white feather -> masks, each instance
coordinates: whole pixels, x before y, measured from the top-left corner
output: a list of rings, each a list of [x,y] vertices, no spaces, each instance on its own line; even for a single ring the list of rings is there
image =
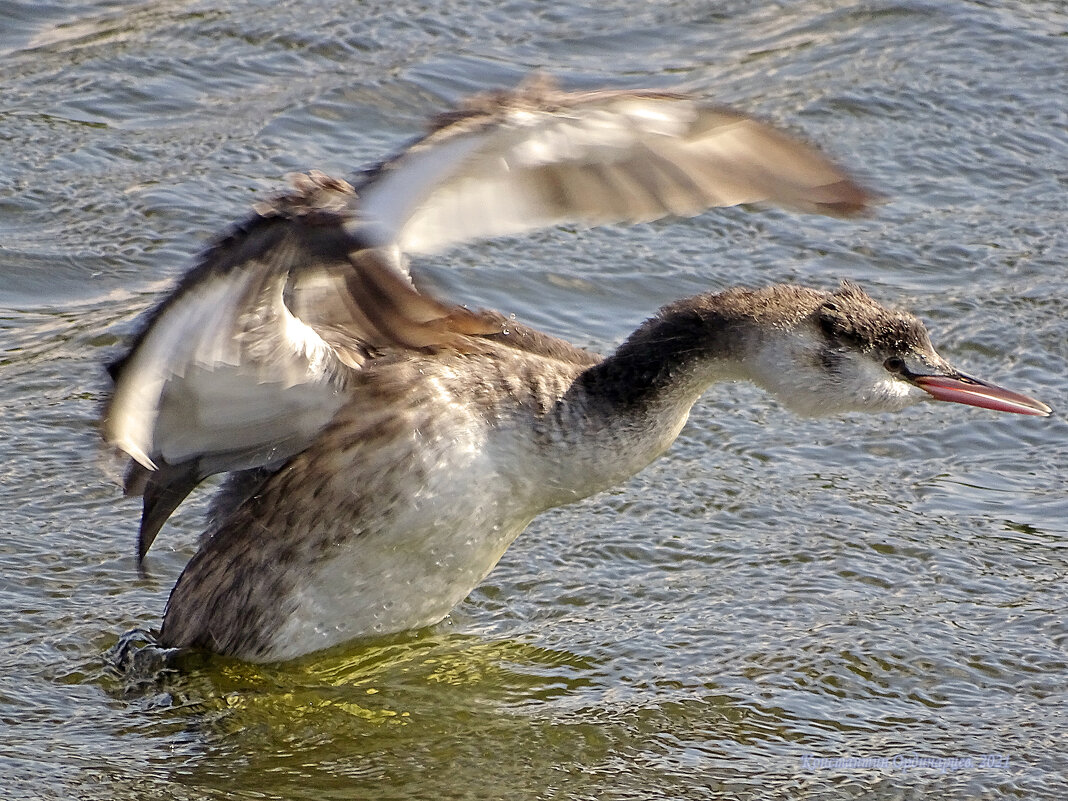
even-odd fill
[[[276,337],[259,338],[261,326],[247,327],[250,311],[240,305],[247,296],[251,273],[237,272],[210,278],[183,294],[155,321],[123,370],[123,379],[117,384],[105,425],[106,438],[144,466],[154,470],[156,456],[171,464],[199,456],[250,451],[311,436],[327,423],[340,404],[340,396],[324,370],[331,349],[314,330],[293,316],[281,301],[282,281],[267,287],[258,307]]]

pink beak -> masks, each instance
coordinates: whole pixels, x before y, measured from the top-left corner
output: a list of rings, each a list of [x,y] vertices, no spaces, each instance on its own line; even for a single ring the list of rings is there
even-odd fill
[[[952,376],[930,375],[915,375],[908,377],[911,382],[927,392],[937,400],[965,404],[998,411],[1038,416],[1049,416],[1052,411],[1050,407],[1028,396],[984,382],[962,374]]]

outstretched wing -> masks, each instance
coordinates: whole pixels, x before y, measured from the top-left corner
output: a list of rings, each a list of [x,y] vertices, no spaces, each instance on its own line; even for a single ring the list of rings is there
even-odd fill
[[[105,439],[132,457],[126,490],[145,497],[139,553],[143,556],[165,519],[200,481],[214,473],[241,470],[276,463],[302,450],[343,403],[345,386],[368,359],[384,346],[419,348],[449,345],[460,334],[486,331],[475,315],[417,292],[385,254],[366,249],[345,228],[354,194],[347,184],[316,174],[300,177],[293,192],[261,207],[258,214],[213,246],[150,317],[126,356],[110,367],[115,386],[103,419]]]
[[[767,124],[729,109],[706,106],[686,94],[614,91],[563,94],[542,78],[514,91],[475,96],[462,109],[442,116],[428,135],[367,174],[358,189],[368,237],[381,244],[395,244],[406,254],[430,253],[460,241],[521,232],[565,222],[592,224],[649,221],[671,215],[692,216],[712,207],[762,202],[823,214],[848,215],[863,211],[873,197],[817,150]]]
[[[210,474],[271,466],[302,450],[334,416],[358,370],[384,348],[452,347],[462,335],[490,333],[498,323],[415,291],[401,253],[428,253],[462,240],[520,232],[565,221],[593,224],[695,214],[709,207],[761,201],[835,215],[861,212],[871,197],[824,156],[780,131],[736,112],[706,107],[686,95],[656,92],[563,93],[539,80],[514,91],[475,97],[462,109],[440,117],[429,135],[364,175],[358,189],[316,173],[298,177],[293,192],[272,201],[212,247],[149,318],[127,355],[110,368],[115,385],[104,416],[104,437],[132,457],[126,490],[145,496],[139,552],[143,556],[162,524],[194,486]]]

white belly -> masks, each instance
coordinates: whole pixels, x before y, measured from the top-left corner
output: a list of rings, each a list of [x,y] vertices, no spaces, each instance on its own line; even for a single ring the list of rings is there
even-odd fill
[[[271,659],[284,660],[360,637],[379,635],[427,626],[439,622],[486,577],[518,534],[525,528],[530,518],[507,525],[492,525],[485,531],[476,531],[474,524],[458,521],[452,537],[443,526],[428,532],[412,532],[401,540],[366,541],[333,559],[310,581],[295,591],[296,610],[273,636]]]
[[[361,530],[354,536],[343,538],[297,582],[289,600],[296,609],[272,636],[270,659],[286,659],[359,637],[380,635],[438,623],[483,580],[540,508],[532,508],[531,498],[505,476],[525,472],[517,461],[522,459],[511,448],[489,447],[475,431],[468,430],[465,442],[419,443],[419,455],[404,454],[394,465],[416,458],[416,471],[423,479],[417,492],[399,492],[403,504],[385,504],[361,524]],[[397,470],[387,482],[405,481],[405,471]],[[373,491],[380,496],[390,491],[385,485]]]

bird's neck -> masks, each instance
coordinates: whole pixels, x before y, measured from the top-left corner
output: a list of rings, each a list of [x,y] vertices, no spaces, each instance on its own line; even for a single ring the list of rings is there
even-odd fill
[[[747,378],[746,353],[754,344],[754,331],[730,318],[710,319],[707,314],[698,316],[684,312],[658,315],[638,329],[612,355],[580,374],[561,401],[543,433],[551,440],[553,485],[563,494],[557,503],[584,497],[624,481],[662,454],[678,436],[695,401],[715,381]]]
[[[676,408],[688,410],[700,395],[715,381],[750,378],[748,365],[762,340],[758,329],[748,320],[727,316],[716,311],[677,304],[644,323],[610,356],[584,373],[578,381],[589,398],[595,398],[615,419],[644,418]]]

